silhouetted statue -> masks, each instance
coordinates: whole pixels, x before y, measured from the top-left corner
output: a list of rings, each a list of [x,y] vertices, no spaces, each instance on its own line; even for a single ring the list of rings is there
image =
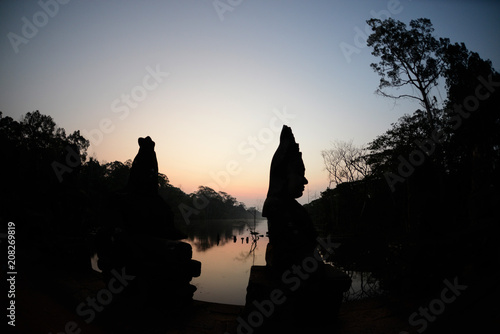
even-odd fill
[[[266,266],[252,266],[247,291],[246,302],[243,318],[249,322],[240,322],[238,330],[242,332],[266,333],[291,332],[295,333],[316,332],[320,328],[324,331],[331,323],[331,318],[338,312],[344,292],[348,290],[352,280],[342,271],[324,263],[318,249],[318,244],[323,244],[323,250],[331,251],[324,248],[325,242],[318,237],[311,219],[304,207],[297,202],[296,198],[302,196],[305,186],[308,182],[305,176],[305,168],[299,146],[296,142],[290,127],[283,125],[279,146],[274,155],[271,164],[269,189],[263,209],[263,216],[267,217],[269,241],[266,252]],[[266,319],[256,325],[255,314],[263,313],[262,301],[267,302]],[[282,299],[272,301],[277,291],[283,293]],[[270,307],[271,302],[275,303]]]
[[[148,136],[145,138],[139,138],[138,141],[140,149],[138,153],[134,159],[130,173],[128,185],[129,191],[140,194],[153,196],[157,194],[158,188],[158,165],[155,150],[154,152],[155,142]]]
[[[117,194],[113,205],[120,214],[107,227],[100,230],[97,236],[97,243],[99,260],[98,264],[106,281],[113,279],[113,272],[124,272],[135,277],[128,290],[136,296],[130,299],[131,304],[138,302],[153,309],[168,309],[176,320],[190,304],[196,287],[190,284],[191,279],[200,275],[201,263],[192,259],[192,248],[190,244],[176,240],[187,237],[175,228],[173,213],[169,206],[158,194],[158,165],[154,148],[155,144],[150,137],[138,139],[140,149],[133,162],[126,194]]]
[[[304,257],[312,254],[317,244],[317,235],[312,222],[306,210],[295,199],[302,196],[305,186],[308,182],[305,176],[305,168],[299,146],[296,142],[290,127],[283,126],[280,138],[280,144],[272,159],[271,166],[269,188],[263,209],[263,216],[268,219],[269,242],[266,254],[267,265],[282,272],[293,264],[301,261]]]
[[[174,215],[170,207],[158,194],[158,165],[155,150],[154,152],[155,143],[149,136],[145,138],[139,138],[138,141],[140,147],[138,153],[134,159],[131,170],[127,187],[128,192],[123,209],[123,225],[127,228],[140,228],[142,233],[174,240],[186,238],[186,236],[175,228],[174,223]]]

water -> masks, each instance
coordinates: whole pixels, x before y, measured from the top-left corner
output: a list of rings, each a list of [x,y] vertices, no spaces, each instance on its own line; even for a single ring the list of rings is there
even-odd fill
[[[197,300],[237,305],[244,305],[251,265],[265,265],[265,253],[268,242],[267,231],[267,220],[256,220],[255,225],[256,236],[251,233],[254,229],[254,220],[213,220],[194,222],[189,226],[188,239],[184,240],[192,245],[194,259],[202,262],[201,276],[193,279],[191,283],[198,288],[193,298]]]
[[[255,220],[251,219],[245,220],[239,219],[237,220],[218,220],[192,221],[188,227],[188,238],[182,241],[190,243],[194,252],[192,258],[201,262],[202,264],[200,277],[194,278],[190,282],[198,288],[194,295],[194,299],[204,301],[236,305],[244,305],[251,266],[256,265],[265,265],[265,252],[269,240],[266,235],[267,229],[267,219]],[[347,271],[353,282],[350,289],[344,296],[345,301],[360,299],[380,294],[379,282],[367,272]],[[97,255],[91,259],[92,269],[100,271],[97,265]],[[255,228],[256,234],[251,233]]]
[[[373,276],[371,272],[349,271],[345,272],[351,277],[352,283],[350,289],[344,293],[344,301],[350,301],[363,299],[372,297],[380,295],[383,291],[380,287],[380,283],[378,279]]]
[[[267,231],[267,220],[256,220],[255,229],[259,238],[253,241],[251,232],[254,228],[254,220],[210,220],[202,222],[195,222],[190,225],[189,237],[185,241],[191,244],[193,249],[193,259],[197,260],[202,262],[201,276],[192,280],[191,284],[198,286],[193,299],[227,304],[244,305],[251,265],[265,265],[265,253],[268,242]],[[352,280],[351,288],[344,295],[344,301],[356,300],[375,296],[381,293],[378,280],[369,272],[347,271]],[[338,247],[341,244],[334,244]]]

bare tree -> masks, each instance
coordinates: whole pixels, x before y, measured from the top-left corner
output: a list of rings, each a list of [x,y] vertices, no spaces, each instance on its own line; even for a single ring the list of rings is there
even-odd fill
[[[365,158],[368,152],[366,148],[362,146],[358,146],[354,145],[352,140],[347,142],[338,140],[333,142],[330,149],[321,152],[329,179],[329,187],[345,182],[351,182],[360,180],[367,176],[370,171],[370,167],[367,163]]]

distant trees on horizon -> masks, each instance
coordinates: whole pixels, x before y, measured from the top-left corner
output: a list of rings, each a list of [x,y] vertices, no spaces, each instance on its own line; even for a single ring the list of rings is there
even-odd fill
[[[76,234],[83,233],[102,224],[103,217],[99,217],[104,206],[110,205],[112,195],[125,191],[132,164],[132,160],[103,163],[92,157],[87,159],[87,150],[90,143],[77,131],[67,135],[64,129],[58,127],[52,117],[37,111],[26,113],[18,122],[0,112],[0,146],[3,162],[0,175],[2,187],[0,191],[0,197],[3,207],[0,219],[7,221],[24,221],[20,228],[24,226],[31,232],[46,231],[64,234]],[[224,192],[218,192],[206,186],[200,186],[196,192],[188,194],[170,184],[167,175],[159,173],[158,177],[159,195],[165,199],[174,212],[177,220],[183,219],[179,206],[192,206],[193,199],[202,198],[209,202],[202,208],[197,208],[195,214],[191,214],[189,219],[205,219],[254,218],[255,208],[249,208],[232,196]]]
[[[489,202],[489,196],[498,196],[500,153],[500,76],[489,60],[482,60],[477,53],[468,50],[462,42],[453,44],[446,38],[435,39],[431,22],[426,19],[412,20],[409,27],[397,20],[368,20],[373,32],[367,41],[380,61],[370,66],[381,78],[377,93],[390,98],[414,98],[423,106],[411,115],[404,115],[385,132],[361,148],[350,142],[337,141],[331,148],[322,152],[326,169],[329,174],[330,186],[319,198],[306,205],[318,227],[326,233],[368,233],[372,231],[432,235],[442,235],[453,226],[467,226],[484,218],[478,203]],[[2,187],[0,198],[6,207],[0,218],[4,220],[18,218],[32,221],[36,226],[50,226],[56,231],[73,230],[81,231],[96,224],[101,206],[105,205],[110,194],[125,190],[132,160],[103,163],[86,155],[90,143],[77,130],[70,134],[57,126],[52,117],[34,111],[26,113],[19,122],[0,114],[0,146],[4,163],[1,168]],[[203,186],[189,195],[171,184],[166,174],[158,174],[159,193],[173,209],[178,220],[188,215],[190,219],[252,218],[256,208],[248,208],[229,194]],[[446,100],[439,106],[429,90],[440,82],[445,82]],[[413,96],[392,93],[405,86],[416,87]],[[192,203],[209,203],[196,206]]]

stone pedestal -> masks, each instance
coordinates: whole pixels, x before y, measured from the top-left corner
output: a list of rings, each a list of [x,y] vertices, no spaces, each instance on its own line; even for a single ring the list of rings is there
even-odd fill
[[[159,309],[166,310],[172,314],[182,314],[191,303],[196,287],[190,283],[193,277],[201,276],[201,262],[192,259],[192,246],[185,242],[156,238],[144,235],[135,235],[119,234],[113,236],[106,252],[99,252],[98,266],[103,272],[103,277],[106,283],[113,279],[113,272],[123,272],[131,278],[126,287],[120,294],[120,308],[129,308],[144,305],[151,309]]]
[[[349,276],[340,270],[330,265],[321,265],[316,272],[303,272],[285,271],[281,276],[274,274],[267,266],[252,266],[247,291],[245,309],[242,318],[246,323],[240,323],[242,327],[251,328],[256,333],[270,333],[277,330],[285,330],[293,332],[313,328],[327,328],[335,319],[342,301],[343,293],[350,288],[351,280]]]

